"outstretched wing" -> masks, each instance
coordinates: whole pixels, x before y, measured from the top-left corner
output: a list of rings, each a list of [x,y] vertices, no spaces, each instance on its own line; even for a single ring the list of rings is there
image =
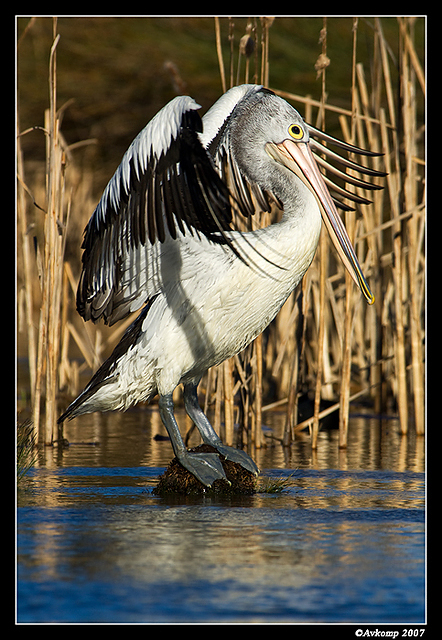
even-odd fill
[[[212,242],[227,244],[240,260],[245,260],[229,233],[233,216],[231,205],[243,215],[250,216],[258,208],[269,211],[271,199],[280,204],[273,194],[250,182],[240,169],[231,148],[229,125],[239,103],[256,93],[274,93],[259,85],[241,85],[226,92],[203,117],[204,129],[197,111],[200,107],[192,98],[183,96],[175,98],[157,114],[132,143],[106,189],[86,228],[83,245],[82,270],[77,295],[77,310],[84,319],[96,321],[101,318],[110,325],[139,309],[161,289],[161,275],[157,259],[159,248],[168,239],[174,241],[176,251],[186,251],[186,238],[190,234],[202,234]],[[367,175],[384,175],[343,158],[312,138],[310,143],[325,171],[359,187],[375,189],[379,187],[348,175],[319,156],[323,154],[333,161]],[[365,155],[372,154],[337,140],[308,125],[311,136],[328,141],[354,153]],[[340,187],[325,176],[325,180],[334,193],[361,203],[369,201]],[[345,209],[351,208],[334,197],[337,205]]]
[[[84,319],[96,321],[103,316],[106,323],[112,324],[139,308],[155,293],[147,273],[148,255],[154,244],[164,242],[166,234],[181,242],[184,234],[200,232],[216,241],[231,242],[224,232],[229,230],[232,217],[228,190],[215,168],[210,156],[201,143],[198,134],[202,129],[201,119],[196,110],[201,107],[190,97],[179,97],[174,99],[160,111],[134,140],[107,186],[86,228],[83,245],[82,270],[77,295],[77,310]]]

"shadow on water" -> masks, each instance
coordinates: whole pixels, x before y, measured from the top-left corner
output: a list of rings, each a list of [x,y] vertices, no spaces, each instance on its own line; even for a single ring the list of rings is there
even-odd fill
[[[259,493],[241,498],[199,497],[162,499],[153,495],[152,489],[173,454],[169,441],[154,438],[165,434],[157,410],[153,407],[113,414],[85,416],[66,425],[66,436],[71,443],[66,449],[46,448],[18,496],[18,520],[17,621],[24,622],[375,622],[424,623],[425,617],[424,444],[412,435],[399,437],[394,419],[382,423],[371,418],[354,417],[351,422],[348,450],[338,450],[337,433],[320,433],[317,453],[313,456],[307,439],[298,440],[289,451],[275,444],[252,453],[265,476],[292,478],[285,491],[273,494]],[[282,413],[265,417],[276,436],[283,425]],[[178,418],[184,426],[184,415],[178,411]]]

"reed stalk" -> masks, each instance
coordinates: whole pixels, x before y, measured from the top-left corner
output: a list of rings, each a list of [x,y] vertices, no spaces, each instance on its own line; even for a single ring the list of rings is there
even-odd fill
[[[401,257],[402,249],[399,194],[400,196],[399,144],[396,123],[396,111],[386,44],[380,19],[375,19],[377,42],[380,53],[380,73],[383,77],[387,100],[389,116],[392,127],[391,135],[393,141],[392,150],[390,150],[389,134],[386,127],[385,109],[380,108],[382,147],[385,151],[384,159],[388,175],[386,179],[390,201],[392,225],[393,263],[392,271],[395,295],[395,315],[393,323],[393,344],[396,369],[395,390],[398,406],[401,432],[405,434],[408,429],[408,419],[406,377],[406,365],[404,349],[404,337],[402,311],[402,278]]]
[[[24,182],[24,170],[23,155],[21,147],[21,138],[18,134],[17,139],[17,173],[19,180],[19,187],[17,191],[17,214],[20,232],[23,266],[22,268],[25,303],[26,327],[28,346],[31,403],[34,404],[36,379],[36,353],[35,331],[33,319],[33,291],[34,273],[32,263],[32,259],[30,231],[28,220],[26,198],[26,190]],[[39,434],[35,431],[35,440]],[[33,424],[31,429],[35,430]]]
[[[342,357],[339,418],[339,447],[344,449],[347,445],[348,435],[349,406],[351,375],[352,353],[352,327],[354,299],[350,275],[346,271],[345,276],[346,289],[345,294],[345,309],[344,332],[342,347]],[[352,68],[352,128],[351,139],[353,142],[356,123],[357,109],[356,76],[357,26],[358,22],[357,18],[353,18],[353,45]],[[345,212],[345,225],[351,242],[354,244],[355,218],[353,210]]]
[[[254,423],[255,431],[254,438],[255,448],[261,448],[262,440],[262,385],[263,379],[262,356],[262,342],[263,338],[261,334],[254,342],[255,357],[256,361],[255,372],[255,379],[254,416],[255,418]]]
[[[234,407],[233,384],[232,376],[233,360],[229,359],[223,363],[224,373],[224,404],[225,426],[225,441],[227,445],[232,446],[233,444],[234,430]]]
[[[65,194],[65,172],[66,160],[59,130],[60,120],[56,104],[57,82],[56,52],[60,37],[57,33],[57,20],[53,19],[53,40],[49,61],[49,107],[45,115],[46,155],[46,204],[42,266],[40,272],[41,298],[37,348],[35,354],[31,313],[28,311],[28,332],[31,381],[33,388],[33,421],[36,440],[40,437],[40,419],[43,390],[44,396],[45,424],[43,434],[44,444],[53,444],[57,439],[57,429],[56,425],[59,366],[60,334],[60,320],[63,260],[68,214],[64,208]],[[26,237],[22,237],[25,268],[25,274],[29,273],[29,250]],[[25,285],[29,295],[26,308],[30,309],[32,301],[29,291],[29,276],[25,275]]]
[[[220,71],[222,90],[224,94],[227,89],[226,83],[224,63],[223,58],[221,40],[220,23],[218,17],[215,17],[216,46],[217,50],[218,62]]]
[[[328,247],[326,237],[323,229],[320,239],[320,266],[319,289],[319,318],[318,337],[317,366],[315,387],[314,408],[313,421],[310,426],[311,444],[312,448],[316,450],[319,430],[319,417],[323,372],[324,356],[325,334],[325,310],[326,304],[325,293],[327,269]],[[327,18],[324,17],[319,42],[322,46],[322,52],[315,65],[315,69],[317,69],[317,77],[321,76],[321,106],[318,113],[318,118],[320,122],[319,126],[325,129],[325,110],[324,106],[326,101],[326,69],[330,61],[327,56]]]
[[[60,37],[57,33],[57,19],[53,21],[53,34],[54,40],[51,48],[49,72],[49,92],[50,98],[45,127],[48,132],[47,141],[47,206],[44,253],[45,257],[45,273],[44,284],[46,291],[44,312],[46,316],[45,321],[47,325],[46,342],[46,387],[45,410],[45,444],[51,444],[57,440],[57,428],[56,424],[57,414],[58,371],[60,337],[60,310],[61,282],[63,267],[64,233],[67,223],[67,217],[64,211],[65,177],[65,154],[61,146],[59,131],[60,121],[57,111],[57,84],[56,51]]]
[[[404,146],[406,166],[404,180],[404,200],[406,210],[415,210],[417,203],[417,175],[415,159],[417,155],[416,141],[417,137],[416,127],[416,91],[415,84],[417,74],[420,78],[421,69],[412,53],[414,50],[411,36],[407,30],[407,19],[398,18],[402,37],[401,41],[402,49],[401,54],[403,108]],[[410,314],[411,369],[414,406],[414,416],[416,433],[424,434],[424,381],[421,324],[417,272],[418,263],[417,254],[418,220],[412,215],[405,223],[407,238],[408,255],[407,255]],[[408,18],[408,28],[412,26]]]
[[[274,21],[274,17],[267,17],[261,17],[262,30],[261,33],[261,82],[264,86],[268,86],[269,82],[269,30],[272,25]]]
[[[368,322],[367,327],[369,334],[369,347],[370,351],[369,360],[371,364],[370,369],[370,381],[374,396],[374,411],[379,414],[386,410],[384,405],[382,380],[384,375],[382,364],[383,341],[380,332],[381,325],[382,293],[382,272],[378,270],[372,274],[371,284],[375,299],[374,307],[367,315]],[[382,192],[375,192],[372,198],[374,202],[366,207],[364,218],[366,228],[374,231],[367,235],[367,241],[372,258],[372,264],[379,264],[379,253],[382,247],[382,235],[380,230],[375,233],[375,229],[379,229],[382,221],[383,196]],[[359,93],[362,112],[367,116],[370,112],[370,99],[363,66],[356,63],[357,89],[354,94],[357,101]],[[379,141],[372,123],[366,120],[365,124],[369,148],[379,152]],[[373,168],[378,170],[382,168],[378,161],[373,159]],[[345,117],[341,116],[340,121],[342,126]]]
[[[46,149],[46,208],[44,232],[44,259],[41,283],[42,290],[38,339],[37,362],[37,372],[35,384],[34,403],[34,428],[38,438],[40,433],[40,412],[43,374],[46,378],[46,395],[45,399],[46,419],[44,434],[44,444],[53,444],[53,427],[55,416],[56,371],[54,365],[57,347],[54,343],[55,323],[52,314],[54,307],[51,294],[56,296],[55,285],[55,271],[59,246],[57,225],[58,209],[56,174],[60,175],[58,162],[55,160],[59,152],[58,145],[58,121],[56,115],[56,48],[60,37],[56,33],[56,22],[54,18],[53,29],[53,42],[50,53],[49,74],[49,96],[50,106],[45,115]]]
[[[229,41],[230,57],[229,68],[230,72],[229,74],[230,78],[229,83],[229,88],[234,87],[234,43],[235,39],[234,32],[234,23],[233,19],[229,16]]]

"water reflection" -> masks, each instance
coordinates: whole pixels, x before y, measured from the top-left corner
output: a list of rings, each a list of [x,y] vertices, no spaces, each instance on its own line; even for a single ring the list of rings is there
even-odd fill
[[[338,431],[319,431],[318,450],[312,451],[308,434],[301,434],[290,448],[284,448],[275,440],[267,437],[267,447],[249,450],[261,469],[303,468],[322,469],[384,469],[423,472],[425,461],[425,438],[416,437],[412,429],[406,437],[399,434],[397,419],[381,420],[359,414],[350,418],[348,449],[338,449]],[[88,466],[115,466],[132,467],[136,466],[161,467],[167,466],[173,455],[170,443],[160,438],[167,435],[160,418],[157,408],[153,407],[137,407],[126,412],[96,413],[83,416],[65,424],[65,436],[71,444],[67,449],[45,448],[40,458],[40,464],[46,467],[82,464]],[[285,417],[284,412],[267,412],[265,416],[266,425],[277,439],[282,437]],[[190,425],[189,420],[184,411],[176,410],[183,436]],[[188,446],[196,446],[201,442],[195,429]]]
[[[153,437],[165,433],[155,407],[122,413],[85,416],[66,425],[69,448],[44,448],[24,490],[19,493],[18,528],[18,620],[22,622],[197,622],[322,621],[423,622],[425,617],[424,516],[424,445],[419,438],[398,436],[393,420],[381,425],[375,420],[355,416],[351,422],[348,449],[339,451],[336,433],[321,433],[315,454],[304,436],[286,451],[278,443],[251,453],[268,476],[293,476],[293,485],[283,494],[258,494],[241,498],[157,498],[151,492],[157,476],[173,457],[170,443]],[[265,419],[279,437],[285,416],[275,413]],[[186,425],[184,414],[179,416],[184,432]]]
[[[423,521],[416,510],[359,509],[325,508],[325,504],[298,509],[299,497],[293,492],[283,498],[259,497],[260,505],[252,500],[255,509],[203,501],[199,504],[167,506],[147,501],[137,505],[131,501],[108,508],[98,503],[60,509],[25,510],[20,518],[19,619],[55,621],[260,621],[264,620],[293,621],[424,621]]]

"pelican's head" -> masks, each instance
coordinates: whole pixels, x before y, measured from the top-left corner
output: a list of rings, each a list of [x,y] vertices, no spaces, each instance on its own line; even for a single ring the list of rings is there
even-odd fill
[[[250,180],[275,193],[277,183],[283,195],[282,201],[287,203],[288,199],[295,197],[296,181],[284,179],[287,170],[296,176],[314,196],[331,238],[342,261],[370,305],[374,302],[374,297],[366,281],[346,230],[312,152],[312,142],[315,149],[319,147],[327,153],[327,148],[310,139],[310,131],[347,149],[361,153],[362,150],[340,142],[306,124],[298,112],[284,100],[271,92],[262,89],[251,93],[238,105],[239,109],[235,116],[235,125],[231,128],[232,146],[243,171],[248,172]],[[352,162],[344,160],[349,167]]]
[[[306,186],[312,192],[318,203],[322,216],[338,254],[353,279],[360,288],[362,293],[369,304],[374,304],[374,297],[363,274],[346,229],[338,213],[335,205],[317,165],[309,144],[309,134],[305,124],[297,121],[290,124],[287,128],[288,137],[279,143],[267,143],[266,150],[270,158],[292,171]]]

